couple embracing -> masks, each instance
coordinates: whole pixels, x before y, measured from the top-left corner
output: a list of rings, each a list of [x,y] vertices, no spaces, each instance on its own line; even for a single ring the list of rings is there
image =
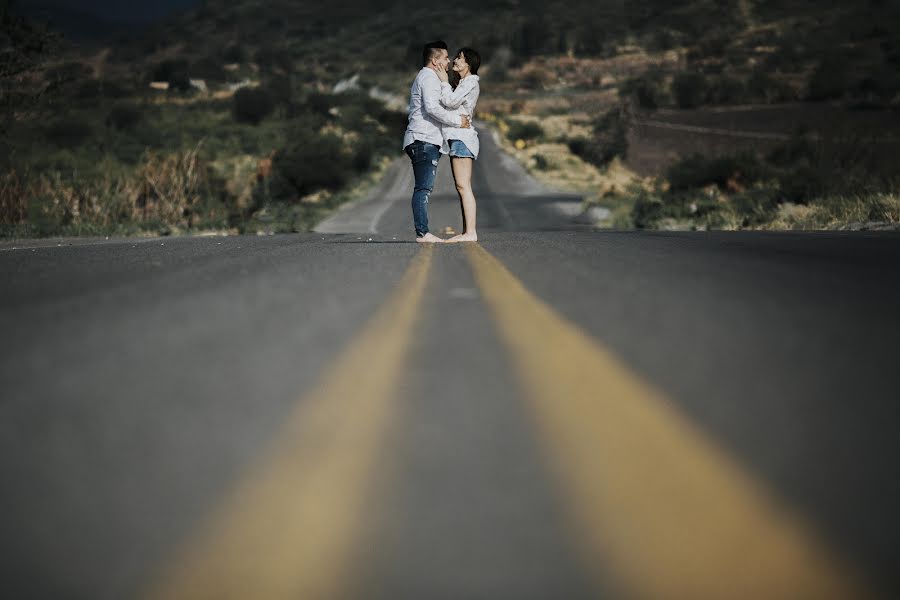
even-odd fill
[[[435,41],[424,45],[423,52],[423,66],[411,86],[408,126],[403,139],[404,150],[411,160],[415,182],[412,198],[412,209],[417,243],[477,241],[476,222],[476,202],[471,186],[472,168],[479,151],[478,135],[472,124],[473,112],[480,92],[477,72],[481,62],[479,54],[470,48],[460,48],[452,62],[452,70],[460,79],[455,88],[449,83],[450,59],[445,41]],[[463,233],[445,240],[430,233],[428,227],[427,203],[434,185],[438,162],[443,153],[451,157],[452,172],[463,213]]]

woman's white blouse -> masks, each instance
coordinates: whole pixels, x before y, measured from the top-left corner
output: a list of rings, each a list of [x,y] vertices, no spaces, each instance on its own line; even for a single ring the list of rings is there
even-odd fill
[[[480,93],[479,76],[470,74],[461,80],[455,90],[446,81],[441,84],[441,104],[456,116],[464,114],[469,115],[473,126],[469,128],[454,127],[442,125],[441,130],[443,138],[443,145],[440,153],[449,154],[449,145],[448,140],[455,139],[461,140],[477,158],[479,151],[478,133],[474,128],[474,110]]]

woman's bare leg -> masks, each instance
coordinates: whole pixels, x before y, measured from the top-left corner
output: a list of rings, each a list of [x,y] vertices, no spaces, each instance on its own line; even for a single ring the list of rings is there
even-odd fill
[[[463,221],[463,233],[445,240],[449,242],[477,241],[476,220],[476,200],[471,187],[471,177],[474,160],[469,158],[452,157],[451,162],[452,172],[462,207]]]

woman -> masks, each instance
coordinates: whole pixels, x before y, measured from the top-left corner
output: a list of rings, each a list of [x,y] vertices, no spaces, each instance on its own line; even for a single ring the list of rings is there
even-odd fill
[[[463,233],[447,239],[446,242],[462,242],[477,241],[476,223],[476,202],[471,186],[472,167],[479,151],[478,135],[475,129],[443,126],[442,131],[444,142],[440,152],[450,155],[452,172],[461,203],[463,220]],[[477,72],[481,62],[479,53],[470,48],[461,48],[454,59],[452,69],[460,79],[454,90],[449,81],[449,74],[444,70],[439,70],[438,75],[442,82],[441,105],[459,115],[468,115],[471,122],[480,91]]]

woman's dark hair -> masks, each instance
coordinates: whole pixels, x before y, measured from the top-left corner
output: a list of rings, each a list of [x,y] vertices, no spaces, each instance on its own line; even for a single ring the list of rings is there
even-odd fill
[[[457,52],[456,56],[462,53],[469,67],[471,74],[477,74],[479,68],[481,63],[481,59],[479,53],[474,49],[467,47],[463,47]]]
[[[447,50],[448,48],[447,44],[441,40],[426,43],[423,47],[423,67],[428,65],[429,62],[435,54],[435,51],[440,49]]]

